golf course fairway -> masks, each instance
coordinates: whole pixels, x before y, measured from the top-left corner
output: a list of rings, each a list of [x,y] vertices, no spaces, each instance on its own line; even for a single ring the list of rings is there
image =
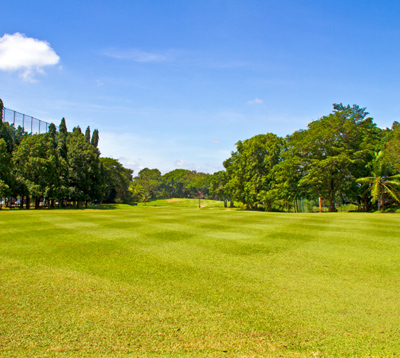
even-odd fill
[[[224,209],[221,202],[202,201],[202,209],[196,208],[197,200],[163,201],[143,206],[114,205],[82,210],[0,210],[0,357],[325,357],[392,357],[400,354],[400,216],[396,214],[341,213],[321,214],[268,213]]]

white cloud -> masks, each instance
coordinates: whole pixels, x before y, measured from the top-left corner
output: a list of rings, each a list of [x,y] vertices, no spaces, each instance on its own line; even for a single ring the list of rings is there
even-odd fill
[[[175,162],[175,166],[178,167],[183,167],[185,166],[186,168],[187,164],[184,160],[176,160]]]
[[[136,161],[127,160],[126,163],[127,165],[134,166],[140,166],[140,164]],[[121,157],[120,159],[122,159]]]
[[[6,34],[0,38],[0,70],[7,71],[22,71],[21,75],[24,80],[32,81],[35,73],[44,74],[43,67],[56,64],[59,62],[60,58],[50,46],[49,43],[32,38],[28,38],[24,34],[16,33],[12,35]]]
[[[220,140],[212,140],[211,143],[216,144],[220,144],[221,143]]]
[[[120,50],[112,49],[104,52],[105,55],[116,59],[127,60],[131,60],[136,62],[140,62],[144,63],[149,62],[163,62],[172,60],[174,56],[171,52],[161,53],[155,53],[138,50],[134,49],[128,50]]]
[[[164,138],[157,138],[155,133],[150,136],[134,134],[126,131],[119,133],[104,131],[100,127],[100,136],[99,147],[102,157],[111,157],[117,159],[126,167],[134,170],[134,177],[144,168],[158,168],[163,174],[178,168],[193,170],[211,173],[222,169],[222,161],[230,156],[230,150],[215,150],[215,147],[209,150],[199,150],[199,148],[194,148],[179,145]],[[203,155],[199,155],[202,151]]]
[[[258,98],[253,99],[255,100],[250,100],[246,103],[250,105],[257,104],[262,104],[263,102],[264,101]]]

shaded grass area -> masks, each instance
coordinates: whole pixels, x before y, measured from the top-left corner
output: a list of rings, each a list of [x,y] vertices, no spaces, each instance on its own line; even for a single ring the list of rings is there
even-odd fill
[[[139,203],[140,206],[153,206],[157,207],[157,206],[180,207],[192,207],[194,208],[199,206],[199,199],[190,199],[174,198],[172,199],[162,199],[151,201],[145,204],[143,203]],[[224,202],[222,201],[211,200],[201,199],[200,202],[200,208],[223,208]]]
[[[174,198],[172,199],[161,199],[150,201],[145,203],[127,204],[111,204],[91,205],[89,209],[96,210],[127,210],[132,209],[136,207],[164,207],[187,208],[199,208],[199,199],[190,199]],[[200,199],[200,209],[209,209],[222,208],[225,206],[223,201],[210,200]]]
[[[9,211],[0,213],[0,357],[9,357],[243,357],[385,357],[400,353],[400,284],[400,221],[398,215],[380,214],[289,214],[221,210],[200,210],[176,201],[167,206],[152,206],[120,207],[113,210],[49,211]]]

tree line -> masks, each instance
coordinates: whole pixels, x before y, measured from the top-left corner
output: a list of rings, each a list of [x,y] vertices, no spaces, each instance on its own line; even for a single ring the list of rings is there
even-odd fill
[[[153,199],[173,197],[204,197],[221,200],[233,207],[235,202],[244,207],[258,210],[299,211],[299,206],[305,199],[310,205],[309,211],[313,210],[312,203],[327,206],[329,211],[336,212],[338,206],[352,204],[356,206],[359,211],[380,210],[387,205],[398,205],[400,201],[400,123],[394,122],[392,128],[380,129],[374,122],[365,108],[361,108],[357,105],[334,104],[332,113],[311,122],[306,129],[296,131],[284,138],[271,133],[257,135],[251,138],[236,143],[236,149],[223,164],[225,170],[217,172],[211,175],[182,169],[178,169],[163,175],[156,169],[144,168],[134,180],[131,189],[137,201],[148,201]]]
[[[237,203],[249,209],[299,211],[299,204],[303,201],[326,203],[330,211],[336,211],[338,205],[353,204],[360,210],[367,211],[400,203],[400,124],[394,121],[392,128],[380,129],[374,122],[365,108],[334,103],[332,113],[309,123],[307,129],[296,131],[284,138],[271,133],[261,134],[236,143],[236,149],[223,164],[225,170],[210,174],[178,168],[163,175],[158,169],[143,168],[133,179],[133,170],[125,168],[118,160],[111,158],[102,158],[98,149],[99,132],[88,127],[84,134],[78,126],[68,133],[64,117],[58,129],[53,123],[46,134],[28,134],[20,127],[16,128],[0,119],[0,198],[9,198],[7,204],[18,198],[17,204],[29,208],[32,202],[37,209],[40,205],[55,206],[73,205],[77,207],[90,203],[125,203],[144,202],[164,198],[206,198],[224,200],[225,206]]]
[[[30,134],[24,131],[21,125],[17,128],[6,122],[0,117],[0,197],[3,202],[1,206],[38,207],[45,206],[51,207],[58,206],[63,207],[71,205],[78,208],[89,203],[133,203],[139,201],[145,202],[151,200],[160,198],[203,196],[208,195],[209,179],[212,175],[183,169],[178,169],[162,175],[158,169],[150,169],[146,168],[140,171],[137,177],[133,178],[133,170],[124,167],[117,159],[101,157],[98,149],[99,135],[98,130],[91,131],[89,126],[83,134],[79,126],[68,132],[64,117],[58,128],[52,123],[47,133],[41,134]],[[0,98],[0,116],[3,112],[3,103]]]
[[[224,163],[225,170],[214,174],[211,192],[222,198],[233,198],[251,209],[280,210],[291,208],[296,212],[299,201],[303,199],[326,202],[331,212],[336,211],[337,205],[354,203],[360,211],[368,211],[376,208],[380,210],[386,205],[394,205],[400,203],[400,123],[394,122],[392,128],[379,129],[365,109],[355,105],[334,104],[332,113],[310,123],[306,129],[297,131],[283,139],[272,133],[257,135],[249,139],[237,142],[236,149]]]
[[[89,126],[83,134],[79,126],[68,133],[65,118],[62,119],[58,129],[52,122],[46,134],[30,134],[24,131],[22,127],[17,128],[6,122],[0,116],[0,198],[4,198],[3,205],[9,206],[17,204],[22,208],[24,204],[28,209],[32,205],[37,209],[41,204],[51,207],[73,205],[78,208],[83,204],[87,206],[88,202],[100,202],[123,194],[123,186],[128,185],[132,178],[133,171],[122,167],[117,160],[109,158],[101,158],[98,148],[99,136],[98,130],[91,131]],[[1,116],[3,107],[3,103],[0,99]]]
[[[135,200],[138,201],[145,202],[156,199],[169,198],[191,198],[196,197],[201,198],[208,197],[211,184],[212,175],[210,174],[184,169],[176,169],[163,175],[161,173],[158,169],[153,169],[145,168],[138,173],[131,185],[131,191]]]

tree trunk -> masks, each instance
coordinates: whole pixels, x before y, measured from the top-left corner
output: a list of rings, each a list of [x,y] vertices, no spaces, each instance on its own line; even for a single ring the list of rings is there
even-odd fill
[[[26,197],[26,209],[29,210],[30,208],[30,197],[28,194]]]
[[[358,196],[357,201],[358,211],[362,211],[362,204],[360,199]],[[365,209],[364,210],[365,212]]]
[[[228,201],[224,200],[224,208],[227,208],[227,202]]]
[[[337,210],[335,206],[335,202],[334,201],[330,199],[329,202],[329,212],[337,212]]]
[[[39,207],[39,198],[37,197],[35,197],[35,209],[38,209]]]
[[[23,209],[24,198],[23,194],[20,198],[20,209]]]
[[[369,207],[369,202],[367,197],[366,196],[363,200],[364,211],[367,212],[368,212],[370,208]]]

